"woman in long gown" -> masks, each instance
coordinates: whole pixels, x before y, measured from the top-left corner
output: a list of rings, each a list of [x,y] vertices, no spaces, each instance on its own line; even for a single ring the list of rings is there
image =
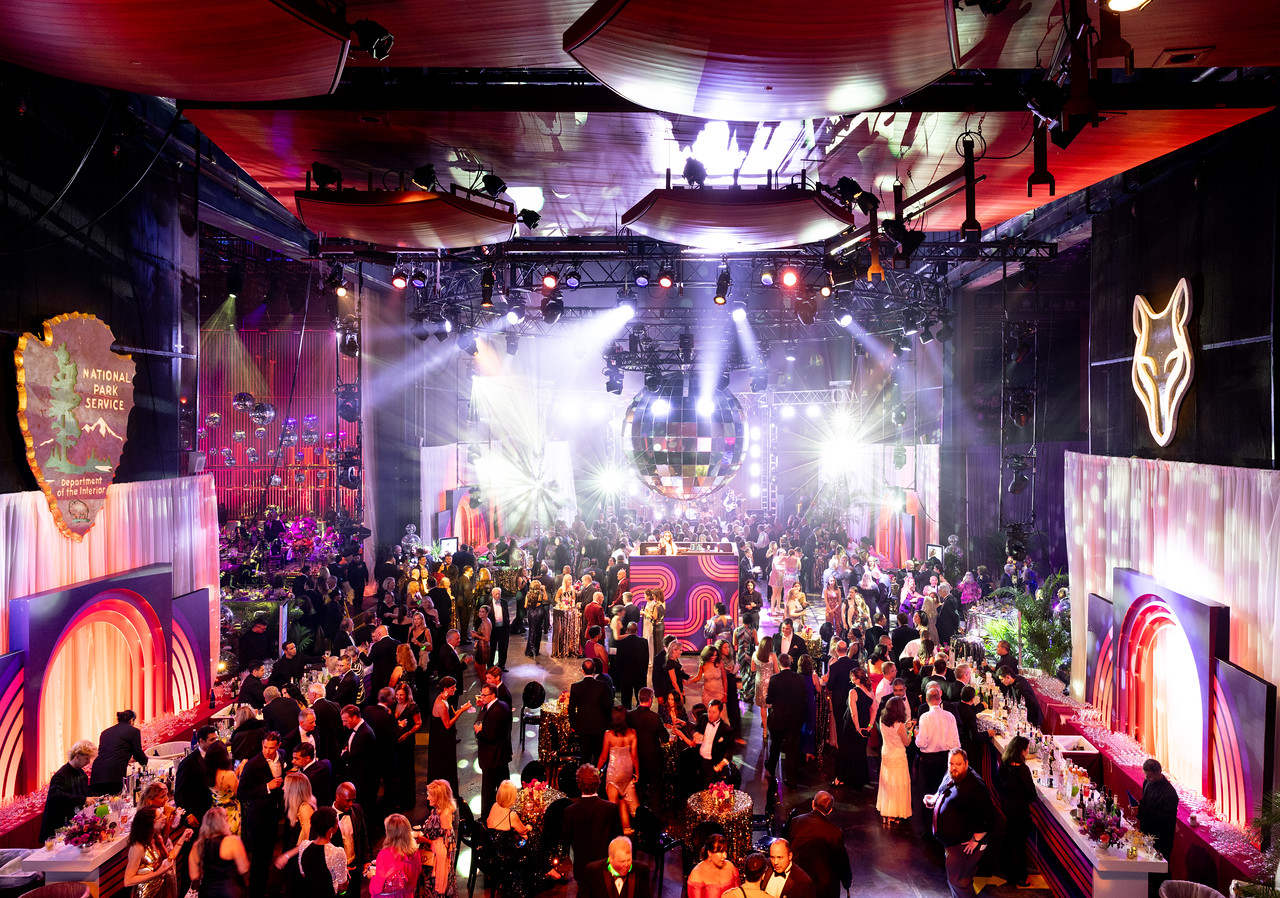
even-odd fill
[[[411,810],[416,798],[416,782],[415,759],[416,735],[422,727],[422,715],[406,679],[395,686],[395,704],[393,708],[393,721],[396,727],[397,740],[395,750],[399,788],[401,810]]]
[[[701,683],[701,692],[689,694],[693,700],[708,705],[713,700],[725,701],[727,693],[725,674],[721,661],[721,657],[714,644],[708,644],[701,652],[699,658],[699,668],[697,674],[688,681],[689,684]]]
[[[611,729],[605,733],[602,750],[597,767],[605,771],[606,793],[608,799],[619,806],[624,835],[631,835],[631,817],[638,806],[636,787],[638,764],[636,731],[627,727],[627,712],[620,706],[615,706],[612,711]]]
[[[216,806],[207,811],[201,824],[198,838],[189,855],[188,872],[191,881],[199,884],[197,891],[199,898],[245,898],[247,891],[246,875],[249,869],[249,862],[244,845],[240,838],[230,833],[226,812],[220,807]]]
[[[649,623],[650,644],[650,657],[654,657],[664,646],[665,632],[665,600],[661,590],[657,587],[646,590],[646,594],[648,598],[642,613],[645,618]]]
[[[801,750],[807,761],[811,761],[816,754],[817,738],[817,701],[822,688],[821,679],[816,676],[812,657],[806,654],[800,657],[797,663],[797,670],[804,682],[806,701],[805,717],[801,730]]]
[[[448,700],[457,692],[457,682],[451,677],[444,677],[440,682],[440,690],[432,711],[429,733],[428,760],[428,777],[432,780],[443,780],[452,786],[458,779],[457,757],[457,734],[456,725],[458,718],[472,706],[468,701],[454,713]]]
[[[836,638],[843,638],[846,630],[845,620],[846,616],[843,610],[843,597],[835,580],[831,579],[824,585],[822,594],[825,617],[825,621],[831,624]]]
[[[239,836],[241,827],[241,806],[237,797],[238,785],[238,777],[234,771],[231,755],[225,743],[217,741],[207,749],[205,757],[205,767],[206,783],[213,794],[213,806],[220,808],[225,812],[228,826],[228,832],[232,835]]]
[[[497,789],[495,801],[485,821],[486,827],[492,834],[499,855],[504,861],[503,880],[500,886],[501,894],[506,898],[526,898],[535,892],[533,885],[537,877],[539,862],[527,837],[531,829],[513,809],[518,795],[516,787],[508,780],[500,783]]]
[[[847,706],[844,710],[837,776],[837,783],[853,789],[861,789],[870,782],[867,758],[867,744],[869,733],[875,724],[872,719],[874,694],[869,673],[863,668],[854,668],[850,677],[853,685],[848,694]]]
[[[427,789],[431,810],[422,828],[422,833],[427,845],[424,860],[424,871],[418,892],[419,898],[456,898],[457,892],[456,874],[457,854],[457,810],[453,791],[448,782],[442,779],[432,780]]]
[[[755,704],[760,708],[763,738],[767,740],[768,736],[768,705],[767,698],[769,681],[772,675],[778,671],[778,662],[773,650],[773,640],[771,636],[766,636],[761,639],[757,650],[751,661],[751,669],[755,672],[756,681]]]
[[[894,695],[887,702],[879,723],[882,741],[880,774],[877,801],[877,808],[885,825],[910,818],[912,812],[910,775],[907,763],[906,748],[911,738],[906,725],[908,714],[905,700]]]
[[[133,886],[133,898],[177,898],[177,884],[174,860],[192,832],[186,829],[171,849],[166,850],[163,837],[157,827],[159,808],[144,808],[135,815],[129,834],[127,860],[122,884],[126,887]]]

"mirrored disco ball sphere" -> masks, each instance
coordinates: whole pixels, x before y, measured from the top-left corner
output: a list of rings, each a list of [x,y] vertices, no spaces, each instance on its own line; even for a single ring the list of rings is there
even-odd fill
[[[309,414],[304,416],[302,420],[304,427],[311,429],[318,427],[318,416],[314,414]]]
[[[302,435],[301,440],[304,446],[316,446],[319,440],[319,434],[313,430],[306,430]]]
[[[291,429],[282,430],[280,441],[283,446],[293,446],[297,444],[298,440],[298,436],[297,432]]]
[[[246,440],[246,435],[245,431],[241,430],[237,430],[233,432],[232,438],[234,442],[238,443],[242,443]]]
[[[206,416],[205,423],[208,428],[215,428],[219,426],[221,422],[221,415],[216,412],[211,412]]]
[[[289,429],[296,429],[298,424],[297,419],[293,417],[289,417],[284,420],[284,428]]]
[[[267,439],[267,431],[265,427],[256,427],[254,433],[255,439],[261,441]]]
[[[323,470],[318,470],[316,476],[317,482],[322,483],[327,482],[327,471]]]
[[[278,487],[283,484],[283,480],[281,476],[277,474],[272,474],[269,478],[269,485],[272,487]]]
[[[232,403],[233,409],[238,412],[251,412],[255,404],[255,399],[251,393],[245,392],[240,392],[234,395]]]
[[[296,484],[303,484],[305,481],[305,472],[301,470],[294,471],[294,480]]]
[[[696,378],[692,380],[676,375],[665,380],[657,391],[644,390],[637,394],[625,414],[622,430],[623,450],[644,483],[655,492],[672,499],[689,500],[709,495],[725,485],[740,467],[746,451],[748,430],[740,401],[727,390],[718,390],[706,396],[699,410],[699,389]]]
[[[249,448],[246,452],[246,461],[251,464],[255,464],[259,463],[260,459],[259,451],[255,448]]]
[[[254,405],[250,415],[254,423],[258,425],[265,425],[272,422],[275,419],[276,413],[274,406],[269,403],[259,402]]]

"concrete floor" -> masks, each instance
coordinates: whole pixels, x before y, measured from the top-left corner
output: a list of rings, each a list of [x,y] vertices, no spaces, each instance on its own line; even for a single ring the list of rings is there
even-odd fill
[[[796,805],[808,807],[816,790],[826,787],[832,791],[836,799],[835,822],[844,829],[855,881],[850,894],[874,895],[878,898],[948,896],[941,851],[906,824],[885,830],[875,808],[875,788],[855,792],[815,780],[816,771],[801,769],[798,791],[783,790],[782,818]],[[517,707],[512,710],[518,715],[521,691],[529,680],[541,681],[549,696],[556,696],[580,677],[580,661],[550,659],[545,642],[542,656],[535,660],[524,655],[525,636],[512,636],[506,680]],[[741,746],[738,758],[743,774],[743,788],[757,803],[758,813],[763,811],[766,788],[762,769],[765,759],[757,710],[743,707],[742,728],[747,745]],[[479,815],[480,772],[475,762],[475,744],[467,715],[458,724],[462,742],[459,746],[461,798]],[[679,898],[684,887],[679,850],[668,853],[662,898]],[[512,780],[518,784],[520,768],[537,757],[537,730],[529,727],[523,753],[515,736],[515,753],[511,764]],[[1017,895],[1049,898],[1048,889],[1017,889],[998,880],[983,887],[981,894],[995,898]],[[415,821],[425,815],[426,747],[421,746],[418,755],[419,797]],[[542,894],[551,898],[571,898],[577,891],[572,884],[564,884]],[[470,859],[465,846],[459,856],[459,889],[465,889],[465,876]],[[468,698],[477,691],[472,676],[468,675]],[[695,673],[694,659],[684,659],[690,673]]]

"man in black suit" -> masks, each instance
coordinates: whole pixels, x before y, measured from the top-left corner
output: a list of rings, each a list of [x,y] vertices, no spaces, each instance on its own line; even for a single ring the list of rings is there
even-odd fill
[[[398,767],[395,761],[395,752],[398,735],[394,713],[395,697],[394,690],[385,686],[378,694],[376,704],[367,706],[363,709],[364,722],[373,730],[376,741],[376,753],[383,786],[384,803],[390,801],[396,793],[397,783],[395,776]]]
[[[1027,721],[1032,725],[1040,727],[1042,715],[1038,699],[1028,680],[1016,672],[1014,668],[1008,667],[1002,667],[998,669],[1002,690],[1007,698],[1014,700],[1021,698],[1025,705]]]
[[[899,661],[906,646],[909,642],[921,638],[918,630],[910,625],[908,616],[904,613],[898,613],[897,618],[897,625],[891,633],[892,646],[891,659],[895,663]]]
[[[1163,774],[1159,761],[1149,757],[1143,764],[1144,783],[1137,810],[1139,829],[1153,837],[1155,848],[1167,858],[1171,856],[1176,825],[1179,800],[1175,789]]]
[[[790,661],[791,669],[795,670],[799,657],[807,652],[807,647],[802,638],[795,633],[793,621],[789,617],[783,619],[780,626],[779,634],[776,640],[776,653],[779,658],[779,664],[782,665],[781,658],[785,655]]]
[[[493,688],[498,699],[510,708],[514,707],[510,691],[503,680],[501,668],[496,667],[490,667],[485,673],[485,682]]]
[[[495,800],[498,785],[509,777],[509,763],[512,756],[511,741],[512,718],[510,706],[498,700],[495,688],[487,683],[482,688],[479,701],[479,719],[473,726],[476,736],[478,762],[482,772],[482,802],[480,818],[485,820]]]
[[[281,656],[275,663],[268,683],[282,689],[286,683],[300,680],[305,670],[304,660],[299,654],[295,643],[289,642],[284,646],[284,650]]]
[[[868,654],[871,654],[879,644],[882,636],[888,635],[887,626],[887,619],[883,612],[875,614],[873,626],[868,627],[864,635],[863,645]]]
[[[574,877],[580,885],[586,881],[586,869],[591,862],[606,859],[611,838],[620,834],[621,820],[618,806],[599,797],[600,774],[592,764],[584,764],[578,770],[576,778],[581,797],[565,810],[562,825],[562,843],[570,845],[573,855]]]
[[[264,692],[265,685],[263,679],[265,672],[265,666],[262,661],[256,661],[251,663],[248,676],[242,681],[236,700],[241,704],[248,705],[256,710],[261,711],[264,707],[266,702]]]
[[[1002,667],[1011,667],[1016,673],[1019,669],[1019,664],[1017,656],[1013,653],[1011,645],[1006,640],[1002,640],[997,643],[996,656],[993,662],[995,667],[998,669]]]
[[[624,708],[631,709],[633,694],[644,686],[648,667],[648,641],[638,635],[638,623],[627,623],[624,636],[616,643],[616,653],[613,665],[613,678],[620,695],[620,702]]]
[[[568,707],[568,721],[579,738],[582,760],[588,764],[599,759],[602,749],[604,732],[610,726],[612,709],[611,687],[597,678],[596,660],[588,658],[582,663],[583,679],[571,685]]]
[[[364,808],[375,808],[377,803],[379,778],[377,740],[373,730],[362,718],[360,709],[353,703],[342,708],[341,716],[343,725],[349,733],[347,743],[342,749],[340,757],[344,777],[356,785],[358,801]]]
[[[437,654],[437,663],[441,677],[451,677],[457,682],[457,688],[450,702],[456,707],[465,689],[465,683],[466,665],[458,651],[461,641],[461,637],[458,629],[450,629],[446,635],[445,641]]]
[[[633,853],[631,841],[625,836],[620,836],[609,842],[607,858],[592,862],[587,865],[583,879],[579,881],[579,897],[584,898],[647,898],[650,894],[650,880],[648,866],[633,863]]]
[[[145,767],[148,759],[142,747],[140,730],[134,725],[137,714],[132,710],[117,712],[117,724],[102,731],[99,737],[97,757],[92,766],[92,774],[89,785],[90,793],[96,795],[115,794],[121,791],[130,759]]]
[[[305,742],[297,745],[291,753],[291,761],[293,769],[304,774],[310,782],[313,794],[319,806],[327,806],[333,803],[332,768],[328,760],[316,759],[314,746]]]
[[[67,824],[75,814],[84,808],[90,795],[89,780],[83,769],[93,762],[97,748],[90,742],[84,740],[73,745],[68,754],[68,762],[56,771],[50,781],[40,827],[39,838],[42,842],[53,836],[56,830]],[[203,790],[211,802],[212,795],[206,786]]]
[[[492,629],[490,641],[492,665],[505,670],[511,627],[511,610],[509,601],[504,595],[501,587],[493,587],[490,593],[489,602]]]
[[[280,690],[274,686],[268,686],[263,694],[266,702],[262,712],[262,716],[267,729],[279,733],[283,739],[297,727],[298,723],[299,705],[295,700],[281,694]]]
[[[655,654],[653,660],[651,681],[655,696],[660,702],[665,701],[666,694],[671,691],[670,679],[666,669],[668,657],[668,647],[678,639],[673,635],[668,635],[664,637],[663,645]]]
[[[252,666],[253,662],[275,657],[277,653],[277,648],[272,637],[267,632],[268,623],[264,615],[253,619],[248,630],[242,633],[239,640],[239,658],[242,664]]]
[[[196,731],[195,749],[178,764],[175,774],[174,795],[175,804],[186,812],[185,823],[197,831],[205,815],[212,805],[212,794],[205,780],[204,756],[210,746],[218,740],[217,731],[214,726],[204,725]]]
[[[637,733],[636,751],[638,763],[637,788],[641,802],[651,807],[650,787],[656,777],[661,776],[665,761],[662,745],[669,738],[658,714],[652,710],[654,691],[648,686],[640,688],[638,695],[638,706],[627,714],[627,725]]]
[[[795,863],[791,847],[787,839],[779,838],[772,841],[769,851],[769,858],[771,866],[769,873],[761,882],[761,887],[775,898],[816,898],[814,883],[804,870],[800,869]],[[779,878],[783,881],[781,886],[776,885]]]
[[[310,707],[315,716],[316,727],[313,733],[317,757],[331,762],[336,761],[341,748],[342,730],[340,711],[341,707],[325,697],[325,690],[323,685],[316,683],[309,688],[308,696]]]
[[[950,751],[947,774],[935,793],[924,796],[924,805],[932,814],[934,835],[944,847],[946,876],[953,898],[974,895],[973,877],[985,849],[985,838],[993,821],[992,803],[987,786],[969,767],[966,753],[961,748]]]
[[[843,712],[847,707],[848,694],[852,686],[850,677],[855,664],[848,654],[849,644],[842,640],[835,643],[833,657],[826,675],[831,697],[831,705],[833,709],[840,709],[840,720],[843,720]]]
[[[338,813],[338,829],[331,842],[342,848],[347,857],[348,888],[340,894],[343,898],[359,898],[362,891],[365,868],[371,858],[371,849],[363,808],[357,800],[358,791],[351,782],[343,782],[336,789],[333,806]]]
[[[269,732],[263,737],[262,752],[244,762],[240,769],[237,796],[242,808],[242,823],[246,846],[250,857],[249,894],[265,895],[278,830],[283,811],[282,790],[284,771],[283,759],[278,752],[281,737],[275,732]]]
[[[358,700],[360,691],[360,682],[352,668],[350,658],[341,655],[338,662],[339,675],[331,678],[326,685],[326,697],[340,707],[350,704],[356,704]]]
[[[734,746],[732,731],[724,716],[723,703],[716,698],[707,703],[707,723],[702,732],[695,733],[694,737],[699,746],[698,752],[701,762],[704,785],[725,779],[730,765],[729,756]]]
[[[795,864],[812,879],[817,898],[838,898],[841,884],[848,890],[853,879],[843,831],[828,819],[835,805],[830,792],[818,791],[814,797],[811,812],[797,816],[790,823],[787,834],[793,851]]]
[[[958,702],[944,704],[944,708],[952,713],[956,720],[961,746],[969,756],[978,757],[976,752],[982,749],[990,739],[990,734],[979,727],[977,720],[978,714],[985,710],[985,706],[977,700],[975,687],[965,684],[960,691],[960,698]]]
[[[770,677],[766,698],[770,710],[769,719],[771,731],[770,750],[765,771],[772,773],[777,769],[780,752],[785,751],[787,759],[784,769],[784,780],[789,788],[796,788],[796,772],[799,750],[799,738],[805,715],[806,701],[803,677],[791,668],[791,658],[781,654],[778,659],[780,670]]]
[[[370,695],[376,697],[381,689],[389,685],[392,672],[396,666],[396,650],[398,643],[390,637],[386,626],[379,626],[374,630],[370,647],[359,655],[363,664],[371,668],[370,679]]]

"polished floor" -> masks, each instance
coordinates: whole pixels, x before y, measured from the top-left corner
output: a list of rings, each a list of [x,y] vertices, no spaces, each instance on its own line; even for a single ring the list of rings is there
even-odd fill
[[[949,895],[940,850],[908,824],[885,830],[875,809],[874,787],[855,793],[847,789],[834,789],[815,778],[815,772],[802,770],[796,791],[783,790],[781,817],[798,804],[807,808],[818,788],[830,788],[836,799],[835,822],[844,829],[853,869],[853,894],[874,895],[878,898],[918,898]],[[517,715],[522,690],[529,680],[541,681],[550,696],[556,696],[580,677],[580,661],[551,659],[545,649],[537,660],[524,656],[525,636],[512,636],[506,683],[515,699]],[[767,783],[762,771],[766,755],[757,710],[744,707],[742,726],[746,744],[740,747],[739,760],[743,773],[743,787],[763,810]],[[479,807],[480,773],[474,761],[475,751],[467,716],[458,722],[462,740],[458,756],[471,759],[460,773],[461,797],[477,812]],[[663,898],[679,898],[684,885],[679,851],[668,853]],[[537,728],[528,728],[523,753],[517,742],[511,767],[513,780],[518,783],[520,769],[537,755]],[[1048,889],[1018,889],[996,878],[981,889],[983,896],[1050,896]],[[575,887],[571,883],[543,893],[551,898],[573,898]],[[469,858],[464,849],[459,858],[459,888],[464,890]],[[419,777],[425,779],[426,747],[419,748]],[[425,814],[424,789],[419,789],[418,814]],[[472,678],[468,677],[468,697],[477,691]],[[693,659],[684,659],[691,674],[695,671]]]

